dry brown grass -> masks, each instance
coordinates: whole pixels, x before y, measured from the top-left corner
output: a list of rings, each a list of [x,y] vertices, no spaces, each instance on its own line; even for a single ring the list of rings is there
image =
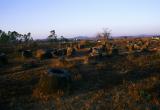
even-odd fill
[[[1,68],[0,81],[0,109],[10,109],[14,110],[21,109],[27,110],[31,109],[35,110],[37,109],[41,110],[46,109],[69,110],[113,110],[122,110],[126,109],[131,110],[159,110],[160,106],[160,77],[159,72],[160,66],[160,55],[158,51],[152,52],[145,52],[125,54],[120,56],[116,55],[103,58],[98,58],[88,57],[88,48],[80,49],[76,52],[81,55],[68,58],[54,58],[46,60],[42,60],[40,67],[24,70],[20,67],[23,62],[29,61],[29,59],[24,60],[18,57],[18,54],[8,56],[10,64],[3,68]],[[46,71],[48,67],[59,68],[66,68],[71,74],[73,82],[70,95],[64,95],[64,91],[58,91],[54,94],[44,94],[40,89],[36,88],[42,74]],[[126,51],[126,46],[127,44],[125,40],[117,39],[113,43],[117,44],[119,49],[122,51]],[[159,43],[157,41],[149,45],[148,49],[159,48]],[[48,44],[45,45],[39,44],[36,45],[41,45],[39,48],[55,47]],[[38,46],[34,49],[37,50]]]

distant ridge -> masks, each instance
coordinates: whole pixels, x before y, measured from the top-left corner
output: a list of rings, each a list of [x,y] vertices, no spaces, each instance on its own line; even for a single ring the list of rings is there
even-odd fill
[[[86,40],[84,39],[90,39],[90,37],[86,36],[78,36],[73,38],[78,39],[84,40],[82,39]]]

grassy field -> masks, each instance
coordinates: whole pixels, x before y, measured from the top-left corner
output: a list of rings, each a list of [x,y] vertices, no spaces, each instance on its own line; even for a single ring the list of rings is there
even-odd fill
[[[87,43],[85,48],[79,49],[76,50],[76,55],[69,57],[65,57],[65,60],[63,60],[59,57],[54,57],[50,59],[42,60],[38,60],[39,64],[36,68],[30,68],[26,69],[22,68],[22,64],[30,60],[31,59],[22,58],[20,53],[17,53],[18,46],[5,45],[1,45],[1,50],[7,54],[9,63],[5,65],[0,68],[0,110],[159,110],[160,106],[160,45],[160,41],[152,41],[151,39],[147,40],[151,43],[147,49],[151,51],[145,51],[137,52],[133,50],[130,54],[126,48],[127,41],[131,40],[133,41],[136,39],[117,39],[111,42],[116,45],[120,53],[117,55],[105,56],[96,58],[88,57],[88,52],[89,48],[100,44],[96,43]],[[64,91],[60,91],[57,93],[45,94],[40,92],[37,86],[38,83],[43,74],[47,71],[48,68],[55,68],[64,69],[68,70],[71,75],[72,81],[71,87],[67,95]],[[25,49],[30,49],[34,51],[38,49],[47,48],[61,48],[54,44],[37,44],[34,46],[30,45]]]

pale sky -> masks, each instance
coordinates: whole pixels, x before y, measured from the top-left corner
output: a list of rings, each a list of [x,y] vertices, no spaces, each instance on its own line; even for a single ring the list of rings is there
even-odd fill
[[[56,30],[57,35],[61,36],[62,35],[68,37],[72,37],[82,35],[92,36],[99,32],[101,32],[103,28],[111,28],[113,36],[127,35],[150,34],[160,34],[160,0],[0,0],[0,29],[6,31],[15,31],[22,33],[32,32],[32,37],[37,38],[44,38],[48,36],[50,31],[54,29]]]

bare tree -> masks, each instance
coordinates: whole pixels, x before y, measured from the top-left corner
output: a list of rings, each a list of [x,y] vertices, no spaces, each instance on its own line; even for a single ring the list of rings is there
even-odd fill
[[[108,40],[110,38],[111,32],[111,31],[113,31],[108,28],[104,28],[103,31],[103,33],[102,33],[104,37],[104,38]]]

